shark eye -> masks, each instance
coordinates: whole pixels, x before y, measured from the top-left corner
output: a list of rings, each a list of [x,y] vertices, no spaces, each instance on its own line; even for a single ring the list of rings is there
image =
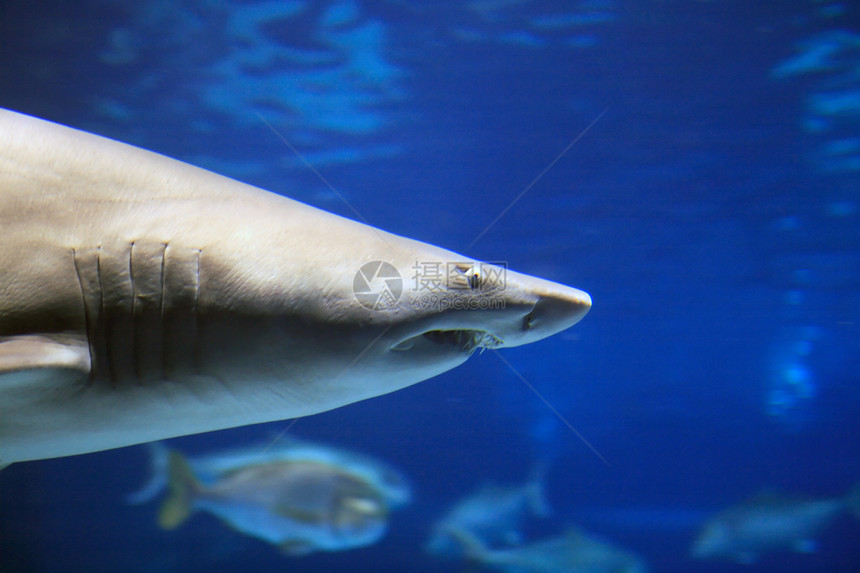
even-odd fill
[[[472,290],[476,290],[480,288],[483,282],[479,264],[458,263],[454,266],[460,275],[456,275],[455,284],[463,284],[459,281],[463,281]]]
[[[462,266],[460,269],[467,283],[472,290],[478,289],[481,285],[481,276],[479,267],[476,265]]]
[[[480,272],[477,267],[473,267],[468,270],[466,275],[468,284],[473,291],[479,288],[481,284],[481,277]]]

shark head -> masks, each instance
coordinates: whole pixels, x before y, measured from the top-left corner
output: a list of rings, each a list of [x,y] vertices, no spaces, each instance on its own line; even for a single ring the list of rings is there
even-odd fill
[[[271,305],[287,299],[290,307],[276,311],[268,308],[264,314],[284,316],[275,333],[263,333],[267,345],[260,340],[260,331],[229,334],[229,340],[254,340],[254,348],[272,348],[274,353],[263,356],[251,349],[241,349],[241,356],[253,356],[253,363],[242,366],[245,373],[267,364],[276,370],[285,369],[278,376],[286,385],[312,371],[314,379],[327,381],[314,385],[313,402],[316,407],[328,402],[321,394],[332,396],[332,404],[348,395],[351,401],[382,394],[425,380],[462,364],[478,350],[519,346],[537,341],[567,329],[583,318],[591,307],[591,296],[581,290],[507,269],[505,265],[480,262],[460,254],[351,221],[336,219],[326,212],[326,223],[305,225],[304,232],[313,234],[324,227],[327,240],[338,235],[339,250],[329,253],[324,268],[309,273],[307,264],[300,269],[292,268],[295,256],[284,259],[287,269],[278,262],[262,276],[289,283],[289,292],[260,299]],[[257,283],[244,285],[240,292],[249,293],[274,290]],[[214,352],[218,357],[229,356],[232,350],[221,347]],[[255,267],[251,280],[260,278],[259,267]],[[290,277],[305,276],[299,286]],[[324,237],[306,239],[318,245]],[[295,234],[284,241],[295,242]],[[286,346],[272,342],[280,339]]]

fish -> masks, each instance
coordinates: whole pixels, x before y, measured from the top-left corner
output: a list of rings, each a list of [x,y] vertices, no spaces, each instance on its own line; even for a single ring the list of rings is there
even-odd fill
[[[532,473],[529,480],[524,484],[516,486],[504,486],[493,484],[486,484],[459,501],[440,519],[434,524],[431,535],[425,544],[425,550],[429,553],[442,556],[459,556],[462,548],[452,531],[466,531],[478,538],[483,545],[492,548],[516,546],[522,543],[522,528],[527,517],[547,518],[552,512],[545,495],[544,486],[545,465],[539,464]]]
[[[154,477],[141,490],[129,496],[128,502],[138,504],[155,498],[165,489],[169,491],[158,513],[158,525],[165,530],[174,530],[180,526],[196,511],[208,512],[236,531],[275,545],[289,556],[299,556],[318,551],[341,551],[369,545],[379,541],[386,532],[391,511],[410,502],[409,482],[396,470],[384,463],[356,453],[320,444],[289,439],[276,446],[257,445],[200,456],[188,457],[159,443],[148,444],[152,454]]]
[[[570,526],[562,534],[541,539],[516,547],[496,549],[487,548],[477,537],[465,530],[452,530],[452,534],[462,543],[469,559],[491,570],[507,573],[556,573],[560,572],[603,573],[646,573],[648,568],[644,561],[634,554],[596,536],[587,533],[575,526]]]
[[[398,470],[379,460],[354,451],[299,438],[294,435],[282,433],[263,443],[254,443],[186,457],[186,461],[197,479],[205,484],[213,483],[225,475],[245,467],[275,462],[312,461],[330,466],[343,468],[367,482],[371,483],[381,492],[390,506],[397,507],[411,502],[411,487],[408,480]],[[170,448],[161,442],[151,442],[143,445],[149,450],[151,468],[149,481],[135,492],[127,496],[127,502],[133,505],[149,502],[167,489],[168,464]]]
[[[817,548],[817,539],[828,526],[839,516],[849,510],[860,519],[860,483],[847,496],[835,498],[807,499],[788,496],[769,491],[760,493],[741,503],[721,511],[705,522],[691,548],[691,555],[698,559],[726,559],[741,563],[755,563],[762,554],[790,550],[802,553],[814,552]]]
[[[484,263],[436,246],[395,235],[137,147],[4,109],[0,113],[0,425],[0,464],[80,454],[244,425],[307,416],[398,390],[455,368],[480,349],[518,346],[542,339],[576,324],[591,308],[591,297],[582,290],[508,270],[504,264]]]

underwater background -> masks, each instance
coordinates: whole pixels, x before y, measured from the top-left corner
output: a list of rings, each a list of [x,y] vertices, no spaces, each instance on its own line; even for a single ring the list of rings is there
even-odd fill
[[[156,525],[157,503],[130,506],[125,498],[149,479],[149,454],[140,446],[74,457],[14,464],[0,472],[0,571],[230,571],[239,570],[411,572],[480,571],[480,565],[424,551],[432,526],[454,504],[487,483],[521,485],[541,466],[550,516],[523,524],[524,540],[544,539],[574,524],[640,557],[652,571],[860,571],[860,523],[845,511],[817,535],[817,551],[762,553],[755,563],[692,560],[690,546],[708,517],[765,490],[814,499],[845,496],[860,475],[860,5],[836,1],[534,0],[141,1],[89,0],[78,2],[5,0],[0,6],[0,106],[151,149],[351,218],[356,211],[373,226],[586,290],[595,300],[590,314],[572,329],[530,346],[476,354],[463,366],[407,389],[294,422],[288,434],[370,455],[397,468],[412,484],[412,502],[390,514],[388,534],[370,547],[295,557],[200,512],[172,532]],[[190,455],[278,439],[290,421],[173,439],[167,444]]]

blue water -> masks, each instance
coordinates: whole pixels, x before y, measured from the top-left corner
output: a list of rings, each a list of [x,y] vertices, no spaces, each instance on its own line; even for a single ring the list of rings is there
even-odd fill
[[[581,324],[544,342],[503,351],[503,356],[600,454],[595,454],[491,351],[453,371],[396,393],[298,421],[294,434],[371,454],[399,467],[414,483],[414,503],[392,515],[390,533],[366,549],[293,558],[258,540],[238,535],[210,516],[197,515],[175,532],[163,532],[155,524],[156,505],[127,506],[122,499],[147,479],[147,454],[141,447],[14,465],[0,472],[0,571],[460,571],[466,566],[426,555],[421,548],[432,524],[451,504],[486,481],[519,484],[537,460],[549,460],[547,487],[554,514],[535,536],[575,523],[640,555],[654,571],[856,571],[860,565],[860,524],[846,515],[821,534],[815,554],[766,554],[756,565],[690,561],[688,549],[703,519],[766,488],[815,497],[843,495],[860,477],[860,16],[856,3],[828,1],[715,2],[610,0],[437,2],[433,1],[43,1],[8,0],[0,9],[0,105],[155,150],[349,217],[355,212],[381,228],[584,289],[595,304]],[[258,441],[282,431],[286,422],[176,439],[171,445],[192,452]],[[268,122],[332,185],[331,189],[267,126]]]

